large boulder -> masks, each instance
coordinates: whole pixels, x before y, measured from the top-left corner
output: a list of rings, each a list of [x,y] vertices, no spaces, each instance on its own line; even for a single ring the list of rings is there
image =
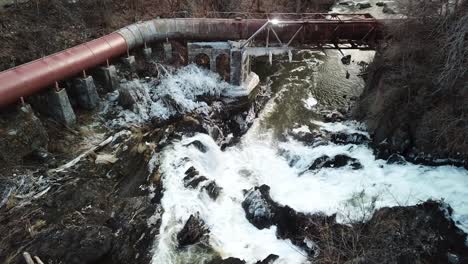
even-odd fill
[[[390,156],[387,160],[387,164],[398,164],[403,165],[407,163],[404,157],[398,154],[395,153],[391,155]]]
[[[251,189],[247,191],[244,201],[242,202],[242,206],[246,214],[246,218],[256,227],[259,229],[269,228],[270,226],[274,225],[274,220],[276,208],[274,208],[275,204],[272,200],[269,194],[270,187],[266,185],[262,185],[262,186]]]
[[[332,158],[326,155],[320,157],[315,160],[309,168],[309,170],[318,170],[324,168],[339,168],[344,167],[349,165],[353,169],[355,170],[360,169],[363,167],[360,162],[356,159],[348,156],[346,155],[340,154]]]
[[[366,9],[372,7],[371,3],[368,1],[365,1],[358,3],[357,6],[359,9]]]
[[[140,82],[136,80],[127,82],[121,84],[121,88],[118,90],[119,92],[118,102],[123,108],[132,110],[133,111],[138,111],[138,104],[146,104],[150,97],[148,93]]]
[[[190,143],[186,145],[184,145],[188,147],[192,146],[199,150],[200,152],[205,153],[208,151],[207,145],[206,147],[202,142],[198,140],[195,140]]]
[[[352,133],[350,134],[337,132],[330,135],[330,137],[331,141],[336,144],[364,144],[369,142],[369,137],[364,134],[358,133]]]
[[[215,181],[210,181],[209,183],[202,187],[203,191],[204,189],[210,197],[211,198],[214,200],[216,200],[221,192],[222,191],[222,187],[219,187],[216,183]]]
[[[269,192],[270,188],[266,185],[253,188],[246,193],[245,198],[242,205],[246,214],[246,218],[255,226],[260,229],[268,228],[274,225],[277,227],[277,236],[282,239],[290,239],[292,243],[301,248],[309,255],[315,256],[317,248],[309,245],[306,239],[308,235],[317,233],[317,227],[313,226],[314,223],[324,223],[333,224],[335,221],[335,216],[328,217],[322,214],[313,214],[311,215],[298,212],[288,206],[281,205],[272,200]],[[267,258],[266,262],[258,262],[261,263],[269,263],[274,260]],[[274,259],[274,256],[269,257]]]
[[[357,263],[425,263],[468,263],[468,247],[465,243],[467,235],[457,227],[451,218],[453,211],[447,204],[431,201],[413,206],[402,206],[382,208],[376,211],[368,222],[353,222],[347,225],[337,224],[335,215],[329,216],[320,213],[312,214],[306,214],[296,211],[288,206],[280,205],[271,199],[268,186],[263,186],[254,188],[247,192],[243,205],[248,220],[257,227],[268,227],[274,224],[277,228],[277,237],[283,239],[290,239],[292,243],[304,250],[310,258],[339,258],[344,263],[352,264]],[[354,251],[348,251],[350,244],[354,247]],[[260,214],[251,213],[256,211]]]
[[[247,263],[245,261],[238,258],[237,258],[229,257],[231,258],[223,259],[217,258],[210,261],[209,264],[243,264]],[[271,254],[268,256],[263,260],[258,261],[254,264],[273,264],[279,257],[280,256],[273,254]]]
[[[458,259],[458,263],[468,263],[468,248],[466,244],[467,235],[457,227],[451,218],[453,211],[447,204],[432,201],[428,201],[421,204],[413,206],[402,206],[382,208],[375,212],[373,216],[366,225],[364,234],[367,238],[362,241],[364,245],[369,247],[363,255],[371,264],[382,260],[384,256],[387,263],[450,263],[449,259]]]
[[[384,6],[382,12],[388,14],[396,14],[396,12],[391,8],[387,6]]]
[[[185,173],[186,176],[183,179],[184,185],[186,188],[190,188],[194,189],[198,187],[200,184],[201,183],[208,180],[205,176],[200,176],[198,170],[197,171],[194,167],[190,167]]]
[[[198,215],[191,215],[185,224],[183,228],[177,235],[178,247],[184,247],[202,242],[206,242],[208,235],[209,231],[204,222]]]
[[[0,117],[0,163],[4,162],[8,164],[15,164],[22,160],[26,156],[39,152],[46,152],[48,145],[48,135],[46,130],[41,121],[37,118],[32,109],[29,105],[24,105],[14,112],[5,114],[5,118]]]

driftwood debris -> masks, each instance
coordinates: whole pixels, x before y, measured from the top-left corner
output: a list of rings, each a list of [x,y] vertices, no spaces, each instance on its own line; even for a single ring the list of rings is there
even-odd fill
[[[50,170],[49,172],[52,173],[62,172],[72,167],[77,164],[80,160],[84,158],[93,152],[97,151],[97,150],[101,149],[110,143],[114,140],[114,136],[111,136],[99,144],[84,152],[74,159],[63,165],[55,169]]]
[[[28,252],[24,252],[23,255],[24,258],[27,264],[36,264],[29,253]]]

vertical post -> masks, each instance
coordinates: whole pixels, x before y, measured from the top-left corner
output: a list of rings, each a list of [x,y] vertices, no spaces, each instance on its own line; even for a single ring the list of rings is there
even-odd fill
[[[76,117],[71,105],[66,89],[60,89],[54,88],[56,89],[50,89],[48,93],[47,101],[48,105],[48,113],[58,121],[68,126],[72,125],[76,123]]]
[[[77,78],[73,80],[73,89],[70,90],[70,94],[82,108],[90,110],[95,108],[99,103],[99,96],[92,76],[86,76],[86,75],[82,78]]]
[[[270,47],[269,46],[269,42],[270,32],[270,27],[268,27],[267,34],[266,44],[266,48]]]

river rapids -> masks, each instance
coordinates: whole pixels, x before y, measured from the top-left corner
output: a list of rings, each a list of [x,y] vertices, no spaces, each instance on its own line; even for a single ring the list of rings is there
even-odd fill
[[[311,145],[295,140],[291,135],[295,133],[308,133],[315,128],[324,133],[360,134],[369,137],[363,124],[353,121],[334,122],[330,123],[319,121],[316,117],[321,106],[342,107],[344,95],[358,96],[363,87],[363,81],[357,75],[360,67],[355,63],[348,67],[341,64],[339,52],[320,52],[302,51],[295,53],[291,62],[286,58],[279,58],[270,68],[264,60],[257,60],[252,67],[262,76],[262,85],[266,85],[273,95],[251,127],[242,137],[239,143],[222,150],[215,140],[207,134],[199,134],[173,142],[152,158],[149,170],[159,165],[164,189],[161,205],[164,212],[154,216],[162,219],[160,233],[155,239],[152,264],[205,263],[211,258],[212,252],[196,246],[180,249],[177,244],[177,235],[191,215],[199,215],[209,229],[209,246],[223,258],[234,257],[253,263],[264,259],[272,253],[280,257],[275,263],[309,263],[305,253],[289,241],[276,238],[276,226],[260,230],[249,222],[242,206],[245,190],[264,184],[269,185],[272,199],[299,212],[311,213],[322,212],[329,215],[336,213],[340,222],[363,220],[375,209],[386,206],[413,205],[428,199],[444,200],[454,208],[454,219],[459,227],[468,232],[468,182],[466,169],[449,166],[432,167],[410,164],[388,164],[383,160],[376,160],[372,150],[365,144],[352,144],[340,145],[329,142],[325,144]],[[185,94],[193,90],[197,94],[203,93],[203,89],[217,95],[224,92],[213,87],[229,87],[211,75],[193,66],[167,78],[171,79],[161,82],[165,85],[183,85]],[[219,197],[215,200],[211,199],[206,192],[201,192],[202,184],[195,189],[184,187],[185,172],[192,166],[202,175],[222,188]],[[314,160],[324,155],[333,156],[344,154],[359,161],[363,168],[354,169],[350,166],[312,170],[307,169]],[[356,61],[370,61],[373,54],[355,51],[352,55]],[[207,106],[188,103],[187,110],[203,109]],[[203,151],[189,143],[199,141],[204,147]],[[185,102],[195,96],[191,95],[179,99]],[[373,207],[364,213],[365,205],[371,203]],[[346,71],[350,72],[353,77],[345,79]],[[169,113],[167,109],[162,111],[165,116]],[[151,110],[151,103],[146,107]],[[359,197],[359,203],[354,202]]]

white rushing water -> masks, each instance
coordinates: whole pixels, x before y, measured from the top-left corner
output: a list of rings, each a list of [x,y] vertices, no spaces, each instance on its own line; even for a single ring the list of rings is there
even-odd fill
[[[231,96],[239,94],[238,88],[222,81],[219,75],[213,72],[197,67],[193,64],[176,71],[174,74],[170,73],[162,79],[160,83],[155,80],[141,80],[137,79],[120,84],[121,88],[113,98],[118,98],[118,93],[127,90],[138,101],[129,109],[125,109],[116,104],[112,108],[104,110],[116,112],[117,116],[112,119],[109,125],[112,127],[124,127],[143,123],[151,120],[152,118],[167,119],[176,114],[184,114],[192,111],[199,112],[207,112],[208,105],[204,102],[196,99],[200,95],[218,97],[222,94],[225,96]]]
[[[199,214],[209,229],[209,245],[224,258],[235,257],[253,264],[273,253],[281,257],[274,263],[281,264],[292,264],[309,263],[305,254],[288,240],[281,240],[276,237],[276,227],[259,230],[247,220],[241,204],[244,199],[244,190],[264,184],[270,186],[270,193],[273,200],[301,212],[310,213],[323,212],[330,215],[336,213],[338,221],[345,222],[366,220],[374,210],[385,206],[414,205],[429,199],[442,199],[454,208],[454,220],[466,233],[468,229],[468,170],[451,166],[432,167],[409,164],[388,164],[383,160],[377,160],[367,145],[336,145],[332,143],[315,146],[308,146],[291,138],[281,142],[276,140],[275,133],[263,125],[273,112],[291,112],[274,119],[282,122],[288,120],[285,129],[297,133],[308,133],[310,128],[316,126],[328,133],[357,133],[368,136],[363,125],[352,121],[333,123],[326,123],[311,119],[297,121],[284,118],[301,112],[314,112],[317,106],[327,105],[336,101],[343,95],[357,94],[362,87],[362,80],[358,77],[359,69],[355,67],[344,68],[339,62],[340,54],[333,52],[322,53],[299,51],[300,61],[305,63],[286,68],[281,65],[279,73],[274,74],[280,82],[285,80],[246,134],[238,144],[222,151],[210,136],[201,134],[175,142],[153,157],[150,168],[155,168],[155,162],[160,163],[164,192],[161,204],[164,210],[160,232],[155,241],[152,264],[163,264],[206,263],[209,256],[197,247],[177,249],[177,235],[191,214]],[[206,92],[212,88],[200,90],[192,86],[226,87],[215,75],[201,74],[192,69],[193,75],[184,76],[172,76],[170,81],[162,81],[167,85],[161,87],[176,93],[179,86],[184,90]],[[362,169],[354,170],[349,166],[338,168],[324,168],[312,171],[308,170],[314,160],[324,155],[332,157],[338,154],[344,154],[356,159],[363,165]],[[196,189],[184,188],[185,172],[192,166],[208,179]],[[223,190],[214,202],[202,188],[212,180]],[[346,51],[357,61],[366,61],[373,53]],[[199,140],[207,149],[206,154],[188,143]],[[198,104],[185,110],[203,109],[204,105]],[[350,80],[342,78],[348,70],[351,75]],[[191,106],[192,97],[181,100]],[[346,7],[338,6],[333,10],[343,12]],[[293,102],[303,103],[303,108],[298,108]],[[382,14],[381,7],[372,7]],[[307,89],[298,89],[301,85]],[[221,90],[214,90],[215,95]]]
[[[273,97],[253,126],[237,145],[222,151],[210,136],[202,134],[176,142],[164,150],[159,159],[164,188],[162,224],[154,248],[153,263],[204,263],[202,254],[194,249],[177,249],[176,235],[183,227],[190,215],[198,213],[210,230],[209,244],[224,258],[237,257],[251,263],[264,259],[270,254],[275,254],[281,257],[276,263],[308,263],[304,253],[288,240],[277,239],[275,226],[261,231],[248,222],[241,204],[244,199],[244,190],[264,184],[271,187],[271,195],[274,200],[284,205],[288,205],[297,211],[310,213],[323,212],[327,214],[338,213],[338,221],[365,220],[373,210],[384,206],[413,205],[428,199],[442,199],[453,207],[455,211],[454,219],[463,230],[468,231],[468,172],[464,169],[450,166],[432,167],[409,164],[404,165],[388,164],[382,160],[376,160],[370,148],[365,145],[336,145],[332,143],[313,147],[291,139],[284,142],[276,141],[271,131],[263,128],[260,122],[277,106]],[[185,171],[192,166],[223,189],[217,200],[213,201],[202,189],[203,183],[196,190],[184,187],[183,181]],[[336,168],[323,168],[317,171],[307,170],[315,159],[324,155],[333,156],[338,154],[345,154],[358,160],[363,165],[362,169],[354,170],[350,167]],[[318,125],[323,131],[366,134],[364,126],[356,122],[326,123],[310,120],[310,124]],[[306,108],[312,111],[314,106],[321,103],[305,94],[302,100]],[[203,153],[193,146],[186,146],[197,139],[207,147],[207,152]],[[296,127],[296,132],[308,132],[308,126]],[[374,200],[375,207],[369,209]]]
[[[275,228],[259,230],[249,223],[242,208],[243,190],[264,184],[271,186],[271,195],[274,200],[302,212],[324,212],[328,214],[338,213],[338,219],[342,221],[364,219],[370,212],[362,210],[375,198],[377,207],[403,205],[412,205],[428,199],[443,199],[455,209],[455,219],[466,232],[468,228],[468,183],[466,170],[449,166],[437,167],[429,167],[410,164],[406,165],[387,165],[383,160],[376,160],[369,148],[363,145],[336,145],[332,144],[316,147],[309,147],[293,140],[281,143],[274,142],[268,133],[259,133],[253,129],[243,139],[241,144],[222,151],[208,135],[198,135],[192,138],[186,138],[166,150],[162,157],[162,171],[165,191],[162,204],[166,211],[161,228],[161,235],[158,242],[153,263],[182,263],[175,252],[175,235],[181,228],[190,215],[199,212],[210,230],[210,244],[224,257],[239,257],[250,263],[263,259],[270,254],[276,254],[280,256],[278,263],[305,263],[304,254],[287,240],[278,240],[275,235]],[[223,190],[217,201],[212,201],[204,191],[184,188],[183,183],[184,171],[193,166],[209,179],[215,181]],[[336,169],[328,168],[304,173],[314,160],[323,155],[333,156],[337,154],[346,154],[359,160],[365,168],[353,171],[350,167]],[[197,139],[209,148],[206,154],[193,147],[184,146]],[[294,166],[288,165],[294,160]],[[361,203],[356,204],[356,197]]]

